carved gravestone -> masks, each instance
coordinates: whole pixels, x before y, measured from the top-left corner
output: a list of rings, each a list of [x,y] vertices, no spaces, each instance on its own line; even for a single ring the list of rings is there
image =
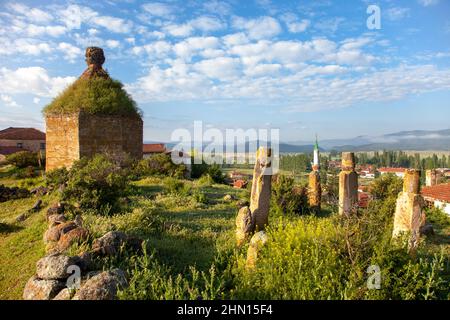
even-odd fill
[[[355,170],[355,160],[354,153],[348,152],[342,153],[342,170],[339,175],[339,215],[348,215],[356,212],[357,208],[358,198],[358,176]]]

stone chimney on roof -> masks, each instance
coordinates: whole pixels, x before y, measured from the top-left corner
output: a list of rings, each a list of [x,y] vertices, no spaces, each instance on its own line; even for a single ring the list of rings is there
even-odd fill
[[[96,47],[87,47],[85,54],[85,60],[88,67],[79,78],[91,78],[95,76],[106,78],[110,77],[108,74],[102,67],[105,61],[104,53],[102,48]]]

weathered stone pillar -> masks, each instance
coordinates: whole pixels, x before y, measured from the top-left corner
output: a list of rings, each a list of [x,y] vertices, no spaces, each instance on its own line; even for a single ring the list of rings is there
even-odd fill
[[[409,243],[409,248],[414,248],[417,246],[420,235],[420,229],[425,223],[425,215],[422,211],[424,204],[424,198],[419,194],[420,180],[420,171],[412,169],[410,170],[406,170],[404,178],[403,191],[399,193],[396,205],[396,209],[394,219],[393,237],[397,238],[403,234],[410,234]]]
[[[342,155],[342,170],[339,175],[339,215],[347,215],[355,212],[357,208],[358,198],[358,176],[355,170],[355,158],[354,153],[348,152],[344,152]]]
[[[309,204],[312,210],[320,211],[321,205],[321,196],[322,192],[321,188],[320,175],[319,171],[312,171],[309,175],[309,190],[308,192]]]
[[[438,184],[439,183],[440,175],[436,169],[426,170],[426,186],[433,186]]]
[[[271,188],[271,182],[272,178],[271,169],[271,160],[272,152],[270,148],[264,148],[262,147],[257,150],[256,161],[254,168],[252,186],[250,204],[250,209],[251,213],[254,217],[255,225],[255,231],[262,231],[268,223],[268,218],[270,206]]]
[[[255,233],[251,239],[249,247],[247,252],[246,269],[251,270],[255,269],[258,258],[258,256],[261,250],[267,242],[268,238],[265,232],[264,231],[260,231],[260,232]]]
[[[244,207],[240,209],[236,218],[236,238],[238,246],[242,245],[249,237],[253,232],[263,230],[268,223],[268,218],[270,206],[271,186],[272,171],[271,170],[271,149],[263,148],[259,148],[256,155],[256,161],[254,169],[250,203],[250,207]]]

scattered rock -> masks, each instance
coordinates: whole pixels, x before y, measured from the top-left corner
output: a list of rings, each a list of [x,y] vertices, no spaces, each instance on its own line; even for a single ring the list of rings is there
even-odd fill
[[[72,295],[70,290],[67,288],[65,288],[59,292],[53,299],[54,300],[71,300]]]
[[[233,196],[229,194],[228,194],[224,196],[223,200],[228,201],[234,200]]]
[[[254,217],[251,212],[249,208],[250,207],[242,207],[239,211],[237,216],[236,219],[236,237],[237,245],[240,246],[244,243],[251,233],[254,231],[255,227],[255,222]]]
[[[420,233],[421,235],[430,236],[435,235],[434,229],[432,225],[428,223],[421,227],[420,228]]]
[[[56,280],[46,280],[40,279],[35,276],[31,277],[25,286],[23,294],[23,300],[49,300],[55,297],[60,290],[64,288],[65,285],[64,282]]]
[[[53,254],[40,259],[36,265],[36,273],[38,278],[45,280],[66,279],[70,275],[67,271],[68,267],[75,264],[75,259],[71,258],[71,257],[60,254]]]
[[[59,214],[63,214],[64,212],[64,205],[61,203],[59,203],[52,206],[53,207],[48,208],[47,213],[47,222],[51,215]]]
[[[58,244],[58,248],[60,251],[64,251],[68,249],[72,244],[76,243],[80,243],[84,241],[89,237],[89,233],[87,229],[81,227],[77,227],[61,235]]]
[[[23,213],[16,217],[16,222],[21,222],[25,221],[28,217],[28,213]]]
[[[258,256],[261,250],[267,242],[268,238],[265,232],[264,231],[260,231],[260,232],[255,233],[251,239],[247,254],[247,256],[246,267],[251,270],[251,269],[255,269],[258,258]]]
[[[30,193],[35,195],[38,196],[42,196],[48,193],[49,191],[49,189],[43,186],[38,186],[40,187],[35,188],[30,191]]]
[[[31,211],[37,212],[38,211],[41,209],[42,201],[41,199],[38,199],[35,203],[31,209]]]
[[[72,257],[75,264],[79,266],[82,272],[83,271],[87,271],[91,269],[92,265],[92,256],[91,254],[87,252],[83,252],[77,256]]]
[[[45,232],[44,237],[44,242],[46,243],[51,242],[55,242],[59,240],[61,236],[69,231],[78,227],[74,222],[64,222],[66,223],[59,224],[50,228]]]
[[[83,220],[81,215],[79,214],[77,214],[74,220],[75,223],[80,227],[84,226],[83,225]]]
[[[3,185],[0,185],[0,202],[4,202],[6,201],[18,199],[25,198],[30,196],[30,192],[27,189],[15,187],[7,187]]]
[[[129,238],[125,233],[118,231],[111,231],[106,233],[103,237],[96,239],[92,245],[93,253],[101,255],[113,255],[119,252],[121,246],[127,246]]]
[[[55,215],[50,215],[48,218],[48,222],[50,227],[53,227],[60,224],[67,222],[67,220],[64,214],[53,214]]]
[[[241,200],[237,201],[236,205],[238,209],[241,209],[243,207],[248,207],[250,204],[250,202],[246,200]]]
[[[85,282],[77,293],[76,295],[76,299],[83,300],[113,300],[117,298],[117,290],[125,288],[127,285],[126,277],[123,271],[119,269],[113,269],[115,270],[107,271],[103,272],[92,277]]]

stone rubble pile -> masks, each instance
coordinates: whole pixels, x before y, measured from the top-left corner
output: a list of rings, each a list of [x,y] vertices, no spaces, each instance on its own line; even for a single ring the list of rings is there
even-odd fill
[[[90,236],[89,231],[83,227],[81,216],[77,216],[73,221],[68,221],[65,215],[65,203],[58,203],[48,209],[46,217],[49,226],[43,237],[46,247],[47,255],[39,260],[36,265],[36,274],[30,278],[24,289],[23,298],[27,300],[109,300],[116,299],[118,289],[126,288],[127,282],[125,273],[120,268],[107,271],[96,271],[94,259],[107,256],[113,256],[119,253],[122,248],[138,251],[142,249],[142,240],[125,234],[119,231],[111,231],[93,241],[91,251],[82,253],[76,256],[69,256],[64,253],[72,244],[85,242]],[[72,284],[75,269],[79,270],[79,286],[75,288]]]
[[[4,185],[0,185],[0,202],[4,202],[17,199],[26,198],[30,196],[30,192],[27,189],[15,187],[8,187]]]

